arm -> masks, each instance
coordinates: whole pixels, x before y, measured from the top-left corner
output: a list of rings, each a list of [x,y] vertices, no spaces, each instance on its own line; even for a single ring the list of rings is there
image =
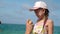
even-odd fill
[[[53,21],[51,20],[49,20],[48,25],[48,34],[53,34]]]

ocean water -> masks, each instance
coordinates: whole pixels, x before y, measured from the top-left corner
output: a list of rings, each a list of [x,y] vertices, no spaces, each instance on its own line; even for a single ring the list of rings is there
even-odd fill
[[[27,27],[23,24],[0,24],[0,34],[25,34],[25,27]],[[54,34],[60,34],[60,26],[54,26]]]

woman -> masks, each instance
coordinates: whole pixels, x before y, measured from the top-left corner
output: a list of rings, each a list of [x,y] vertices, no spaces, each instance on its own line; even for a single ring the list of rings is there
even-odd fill
[[[34,26],[33,28],[33,24],[31,20],[29,20],[31,19],[27,20],[26,25],[26,30],[25,34],[32,34],[30,33],[35,34],[53,34],[53,21],[52,20],[48,18],[49,14],[49,9],[48,11],[47,6],[45,2],[41,1],[37,1],[33,7],[33,8],[30,9],[30,10],[35,12],[35,13],[38,18],[38,19],[35,25]]]

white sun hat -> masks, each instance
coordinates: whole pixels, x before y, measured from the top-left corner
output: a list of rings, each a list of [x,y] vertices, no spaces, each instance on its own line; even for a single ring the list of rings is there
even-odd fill
[[[48,9],[47,8],[47,4],[45,2],[41,1],[37,1],[31,9],[30,7],[30,10],[34,10],[40,8]]]

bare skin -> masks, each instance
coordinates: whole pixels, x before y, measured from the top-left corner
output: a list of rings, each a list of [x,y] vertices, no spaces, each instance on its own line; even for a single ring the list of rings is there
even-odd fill
[[[43,23],[44,23],[44,21],[46,18],[44,14],[45,13],[45,9],[38,9],[33,11],[35,12],[35,13],[38,18],[38,23],[37,21],[38,24]],[[47,30],[45,30],[49,33],[47,34],[53,34],[53,21],[51,19],[47,19],[45,26],[46,26]],[[27,20],[26,25],[26,30],[25,34],[31,34],[32,28],[33,30],[33,25],[31,20]],[[30,25],[29,23],[30,21]],[[28,21],[29,21],[29,22],[28,23]]]
[[[31,20],[29,18],[26,22],[26,30],[25,34],[31,34],[33,28],[33,24]]]

